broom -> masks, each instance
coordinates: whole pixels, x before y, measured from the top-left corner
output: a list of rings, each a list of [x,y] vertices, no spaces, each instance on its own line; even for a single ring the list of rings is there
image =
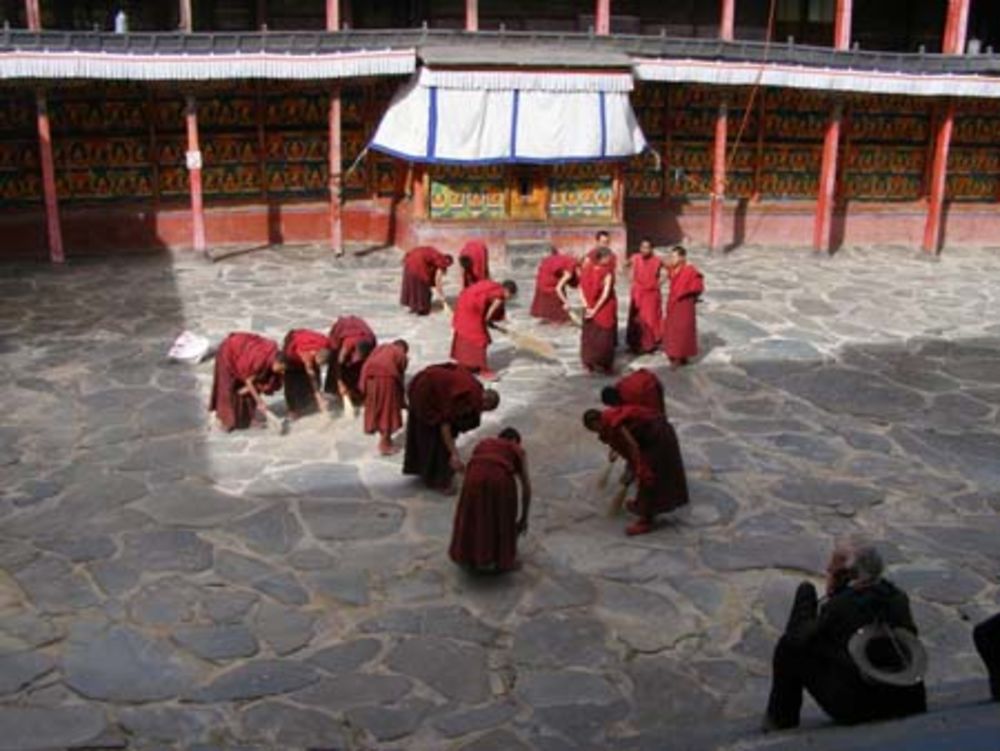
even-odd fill
[[[634,479],[632,475],[626,471],[621,478],[621,486],[619,490],[612,499],[608,509],[608,516],[613,517],[620,514],[624,505],[628,490]]]
[[[286,435],[289,431],[290,425],[288,420],[286,419],[281,420],[269,410],[265,410],[265,417],[269,427],[274,430],[280,435]]]
[[[492,328],[506,335],[517,348],[531,352],[544,359],[553,360],[558,360],[555,348],[551,343],[538,337],[511,329],[502,327],[496,324],[492,324]]]
[[[570,308],[566,311],[572,324],[580,328],[583,326],[583,321],[579,314],[574,310],[574,309]]]

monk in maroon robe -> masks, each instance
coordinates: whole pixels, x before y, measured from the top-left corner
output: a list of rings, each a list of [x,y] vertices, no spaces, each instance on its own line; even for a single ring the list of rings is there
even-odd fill
[[[282,350],[287,362],[285,376],[284,394],[289,414],[293,418],[309,411],[314,407],[323,412],[327,412],[327,405],[321,391],[321,368],[330,362],[331,354],[327,336],[319,332],[306,329],[294,329],[288,332],[284,340]]]
[[[517,537],[527,531],[531,494],[531,488],[526,458],[519,433],[512,428],[506,428],[495,438],[487,438],[477,444],[467,464],[461,492],[455,513],[449,555],[452,561],[480,572],[497,573],[517,569]],[[518,500],[518,479],[520,483],[520,514]]]
[[[644,368],[640,368],[622,378],[613,386],[605,387],[601,393],[602,402],[610,407],[626,405],[640,406],[648,408],[665,415],[664,389],[661,381],[654,373]]]
[[[427,315],[431,309],[432,291],[436,291],[439,298],[444,300],[443,285],[444,275],[453,262],[453,258],[429,246],[419,246],[409,251],[403,258],[403,277],[400,301],[402,305],[409,308],[411,312],[420,315]]]
[[[359,382],[363,364],[377,343],[376,336],[368,324],[361,318],[354,316],[341,316],[333,324],[327,337],[331,354],[331,359],[324,388],[327,393],[340,395],[345,411],[353,415],[355,409],[361,402],[362,396]]]
[[[619,406],[600,411],[588,410],[584,415],[584,425],[591,431],[598,433],[599,439],[627,461],[629,472],[636,482],[637,492],[635,499],[625,505],[626,510],[637,516],[638,520],[625,529],[628,536],[645,534],[653,530],[656,516],[687,504],[689,500],[685,471],[675,430],[664,414],[641,406]]]
[[[551,253],[541,261],[537,270],[535,292],[530,311],[531,315],[544,321],[556,323],[565,323],[571,320],[568,310],[569,306],[566,290],[568,286],[578,286],[578,262],[574,257],[561,254],[553,247]]]
[[[364,397],[364,429],[367,434],[380,433],[379,452],[384,455],[394,454],[397,450],[391,436],[402,427],[402,409],[405,404],[404,377],[408,362],[408,343],[400,339],[391,343],[376,346],[362,366],[360,377],[360,387]]]
[[[617,299],[614,289],[615,266],[613,253],[607,249],[601,249],[586,259],[581,266],[579,291],[584,309],[584,318],[581,336],[581,360],[589,372],[597,370],[609,374],[613,372],[615,348],[617,344]]]
[[[490,278],[488,248],[482,241],[472,240],[465,243],[459,254],[459,261],[463,274],[463,289],[473,284]]]
[[[688,363],[689,359],[698,354],[698,347],[695,306],[704,290],[703,275],[692,265],[687,262],[685,249],[681,246],[676,246],[672,249],[668,266],[670,286],[663,327],[663,348],[670,361],[672,370]]]
[[[629,262],[631,267],[632,277],[630,301],[626,334],[626,342],[630,350],[636,354],[644,354],[654,351],[659,346],[662,329],[662,297],[660,288],[663,265],[661,260],[653,251],[652,243],[647,237],[640,242],[639,252],[632,256]]]
[[[518,291],[514,281],[505,281],[501,284],[490,280],[484,280],[473,284],[462,291],[457,299],[453,319],[453,337],[451,357],[457,362],[486,380],[495,380],[496,374],[487,367],[487,346],[492,341],[488,329],[496,322],[504,319],[505,314],[504,303]]]
[[[216,352],[213,384],[209,407],[226,431],[250,428],[257,408],[266,416],[268,409],[261,395],[273,393],[281,388],[286,361],[275,341],[250,333],[237,332],[227,335]]]
[[[429,366],[415,375],[408,388],[408,407],[407,432],[403,468],[403,474],[420,476],[428,487],[445,491],[450,491],[454,474],[463,470],[464,466],[455,443],[458,434],[473,430],[479,426],[482,412],[495,409],[499,402],[499,395],[494,391],[485,389],[476,377],[462,366],[452,363]]]

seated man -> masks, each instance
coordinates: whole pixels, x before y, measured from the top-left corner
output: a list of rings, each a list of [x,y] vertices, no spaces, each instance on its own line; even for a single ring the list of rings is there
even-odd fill
[[[517,569],[517,536],[526,532],[531,496],[531,490],[526,457],[522,448],[519,432],[507,427],[495,438],[488,438],[478,442],[467,464],[465,477],[455,514],[449,556],[454,562],[481,572],[503,572]],[[520,483],[520,515],[518,511],[518,479]]]
[[[664,389],[661,381],[654,373],[644,368],[640,368],[618,380],[614,386],[609,386],[602,389],[601,396],[602,403],[611,407],[626,405],[630,405],[647,407],[665,415]]]
[[[1000,612],[975,627],[973,634],[975,646],[987,669],[988,673],[992,699],[1000,702]]]
[[[285,358],[275,341],[251,333],[238,332],[229,334],[223,341],[216,352],[213,384],[209,411],[214,412],[224,430],[229,431],[249,428],[258,409],[262,415],[268,414],[268,408],[261,395],[273,393],[281,388],[286,365]]]
[[[859,630],[879,620],[887,626],[901,628],[915,636],[917,632],[906,595],[882,576],[884,566],[881,556],[873,546],[855,541],[841,541],[836,545],[827,569],[827,599],[820,608],[814,584],[804,581],[798,588],[784,635],[779,639],[773,655],[772,687],[764,722],[764,731],[798,727],[804,690],[808,690],[822,709],[838,723],[849,724],[926,712],[925,688],[919,677],[912,685],[892,685],[866,680],[848,649],[848,643]]]

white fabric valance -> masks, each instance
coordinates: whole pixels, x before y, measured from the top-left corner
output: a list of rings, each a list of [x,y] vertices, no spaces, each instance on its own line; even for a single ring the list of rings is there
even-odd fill
[[[409,161],[446,164],[549,163],[626,158],[644,151],[647,142],[636,119],[626,92],[608,91],[564,91],[489,88],[479,89],[451,88],[424,85],[425,77],[415,77],[397,93],[370,143],[370,147]]]
[[[614,71],[592,70],[543,71],[435,69],[424,67],[419,70],[419,83],[427,87],[450,88],[469,90],[505,90],[579,92],[631,92],[634,87],[634,79],[631,70]]]
[[[0,79],[68,79],[166,81],[200,81],[238,79],[319,80],[378,75],[411,74],[416,68],[416,53],[414,49],[407,50],[357,51],[322,54],[284,54],[262,53],[214,55],[153,55],[70,52],[0,52]]]
[[[988,98],[1000,98],[1000,78],[977,75],[916,74],[824,68],[771,64],[686,60],[648,59],[635,61],[635,70],[638,80],[676,82],[690,82],[721,85],[755,85],[846,92],[936,97],[945,96],[958,96]]]

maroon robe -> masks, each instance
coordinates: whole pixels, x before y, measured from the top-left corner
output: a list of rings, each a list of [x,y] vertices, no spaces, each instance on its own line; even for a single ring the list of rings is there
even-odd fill
[[[360,377],[360,387],[364,396],[364,428],[366,433],[371,434],[377,432],[389,437],[402,426],[402,409],[405,405],[404,378],[407,362],[407,355],[402,349],[394,344],[384,344],[376,347],[365,361],[362,367]]]
[[[487,327],[486,314],[493,302],[497,300],[504,301],[506,292],[502,285],[494,281],[484,280],[473,284],[462,291],[456,301],[453,319],[453,327],[454,331],[451,356],[456,362],[475,372],[488,370],[487,359],[487,346],[492,341]],[[502,304],[493,315],[493,320],[504,320],[504,308]]]
[[[517,525],[519,500],[517,479],[524,464],[524,451],[518,443],[502,438],[486,438],[477,445],[467,463],[460,497],[455,512],[449,555],[453,562],[479,569],[505,571],[514,569],[517,555]]]
[[[624,404],[629,405],[646,407],[665,415],[664,391],[662,383],[655,374],[644,368],[640,368],[619,380],[615,386]]]
[[[306,360],[312,360],[318,351],[329,346],[327,337],[321,333],[306,329],[292,329],[285,337],[282,350],[286,358],[285,386],[284,391],[286,404],[290,412],[302,413],[316,407],[314,391],[315,385],[312,381],[305,366]],[[313,363],[319,377],[318,366]]]
[[[703,275],[692,265],[686,263],[679,268],[670,270],[670,288],[663,327],[663,347],[666,354],[671,360],[685,360],[698,354],[695,305],[704,290]]]
[[[472,430],[479,426],[483,405],[484,388],[473,374],[461,366],[451,363],[430,366],[417,373],[409,385],[407,397],[408,407],[407,430],[403,469],[403,474],[420,476],[428,487],[447,490],[455,474],[450,464],[450,454],[440,434],[441,424],[449,424],[455,440],[460,433]]]
[[[553,253],[542,260],[538,268],[534,296],[530,311],[531,316],[556,323],[565,323],[570,321],[570,317],[556,291],[557,285],[565,272],[571,275],[568,285],[576,286],[577,282],[577,260],[571,256]]]
[[[676,432],[664,415],[648,408],[637,406],[622,406],[604,410],[601,415],[600,439],[626,459],[637,482],[636,512],[644,520],[651,521],[657,514],[667,512],[687,504],[689,500],[685,471]],[[626,427],[638,446],[638,453],[633,451],[621,432],[622,427]]]
[[[613,371],[615,350],[617,343],[617,299],[614,289],[614,260],[600,263],[588,259],[582,265],[580,275],[580,288],[587,307],[592,307],[600,298],[605,278],[611,277],[611,291],[607,299],[592,318],[584,318],[581,336],[581,360],[588,370],[601,370],[609,373]]]
[[[279,350],[276,342],[251,333],[238,332],[228,335],[222,342],[216,354],[212,392],[208,410],[215,413],[225,430],[250,428],[257,405],[252,395],[238,393],[249,380],[261,394],[272,394],[282,386],[282,377],[272,369]]]
[[[353,403],[359,404],[361,400],[361,393],[359,381],[364,358],[357,346],[363,342],[368,342],[373,349],[377,342],[375,334],[364,320],[355,316],[342,316],[334,322],[327,337],[328,345],[331,350],[331,358],[324,387],[325,391],[332,394],[338,394],[337,381],[342,379]],[[341,364],[341,356],[345,360]]]
[[[411,312],[421,315],[427,315],[431,309],[432,290],[437,272],[441,269],[447,269],[453,262],[453,258],[430,246],[419,246],[411,250],[405,255],[403,263],[403,276],[400,301],[403,306],[410,308]]]
[[[459,254],[460,263],[463,268],[463,288],[467,288],[473,284],[490,278],[488,247],[480,240],[470,240],[464,245]],[[464,258],[469,260],[463,262]]]
[[[640,252],[632,256],[632,281],[626,337],[627,345],[632,352],[640,354],[654,351],[660,343],[662,324],[662,297],[660,289],[660,275],[663,263],[655,254],[645,258]]]

